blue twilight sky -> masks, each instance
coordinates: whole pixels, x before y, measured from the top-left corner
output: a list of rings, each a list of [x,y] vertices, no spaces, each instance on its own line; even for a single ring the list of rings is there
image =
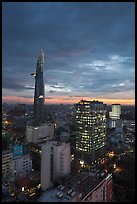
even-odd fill
[[[2,74],[3,98],[6,99],[18,96],[28,99],[34,97],[34,79],[30,74],[35,71],[37,57],[41,48],[45,51],[45,67],[44,74],[45,88],[47,100],[54,99],[51,101],[61,98],[68,101],[79,97],[83,98],[85,97],[111,99],[135,99],[135,60],[134,56],[135,48],[135,3],[106,2],[102,3],[98,2],[95,3],[91,2],[56,2],[38,2],[8,2],[2,4]]]

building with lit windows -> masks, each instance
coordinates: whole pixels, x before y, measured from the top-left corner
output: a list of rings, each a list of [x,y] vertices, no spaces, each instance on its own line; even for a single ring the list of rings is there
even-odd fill
[[[121,105],[119,104],[112,104],[112,112],[109,112],[109,126],[110,128],[114,128],[118,125],[116,124],[119,124],[121,113]]]
[[[106,104],[103,104],[103,102],[95,101],[91,101],[81,100],[79,103],[75,104],[76,114],[75,113],[76,121],[76,151],[78,154],[80,159],[80,163],[83,167],[87,164],[92,166],[101,160],[102,160],[106,152]]]
[[[121,105],[119,104],[112,104],[112,112],[109,112],[109,115],[111,119],[120,119],[121,113]]]

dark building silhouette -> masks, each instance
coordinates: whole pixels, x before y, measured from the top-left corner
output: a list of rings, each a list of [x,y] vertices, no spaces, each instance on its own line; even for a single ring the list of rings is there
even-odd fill
[[[44,53],[42,49],[41,48],[40,53],[38,57],[36,69],[36,73],[32,75],[36,76],[35,77],[35,87],[34,104],[34,123],[36,126],[39,125],[39,124],[44,122],[44,99],[45,101],[44,85],[43,73],[44,65]]]

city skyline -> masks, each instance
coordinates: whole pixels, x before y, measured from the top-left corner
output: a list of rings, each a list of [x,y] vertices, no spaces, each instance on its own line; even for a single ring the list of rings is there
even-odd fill
[[[16,103],[29,103],[33,104],[34,90],[35,87],[34,80],[30,75],[35,70],[37,53],[42,48],[45,53],[45,69],[44,73],[45,89],[45,103],[76,103],[82,99],[89,100],[97,100],[102,101],[107,104],[118,103],[125,105],[135,105],[135,67],[134,50],[135,38],[134,34],[135,28],[134,3],[125,2],[123,3],[99,3],[85,2],[74,3],[52,3],[33,3],[9,3],[3,3],[2,16],[2,38],[3,44],[2,83],[3,91],[2,89],[3,102]]]

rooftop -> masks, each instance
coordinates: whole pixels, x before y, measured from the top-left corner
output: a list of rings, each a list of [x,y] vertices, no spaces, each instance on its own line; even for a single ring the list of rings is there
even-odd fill
[[[28,188],[32,186],[35,181],[39,181],[40,179],[40,173],[35,171],[33,172],[34,171],[30,172],[29,172],[26,177],[20,178],[16,178],[16,182],[15,180],[16,185],[18,188],[27,187]]]
[[[108,176],[108,177],[111,175],[107,175],[105,172],[93,171],[81,171],[81,172],[71,178],[66,182],[51,190],[46,191],[38,200],[37,202],[70,202],[74,200],[72,199],[78,199],[78,197],[82,199],[90,192],[99,184]]]
[[[20,188],[22,187],[26,187],[27,185],[27,189],[28,188],[31,182],[31,179],[28,177],[23,177],[25,178],[16,179],[16,186]]]

